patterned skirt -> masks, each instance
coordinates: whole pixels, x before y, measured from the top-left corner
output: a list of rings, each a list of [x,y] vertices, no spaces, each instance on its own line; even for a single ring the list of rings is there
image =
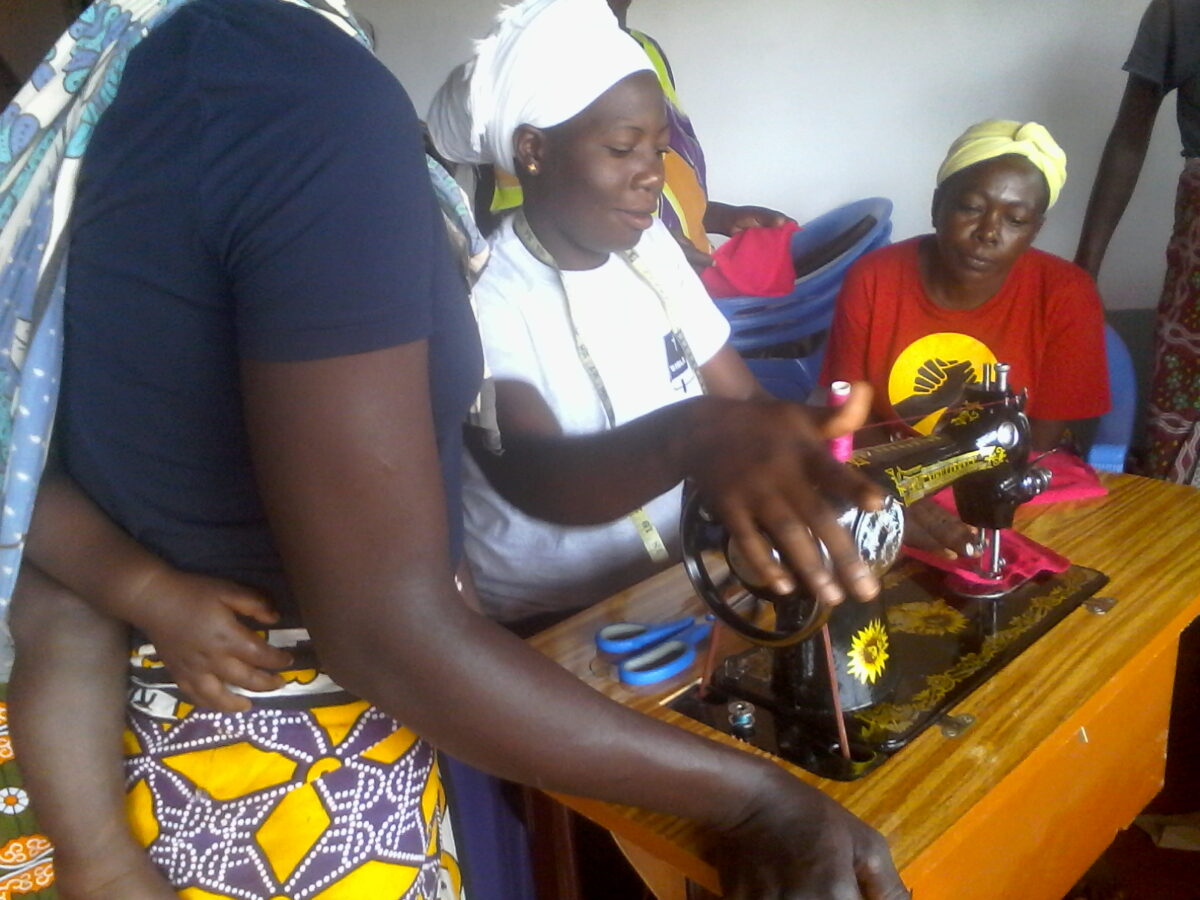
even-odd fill
[[[137,677],[128,721],[125,767],[129,818],[135,835],[185,900],[460,900],[463,892],[435,750],[367,702],[347,698],[313,669],[285,673],[287,687],[246,714],[227,714],[192,709],[168,688]],[[312,696],[313,686],[326,688]]]
[[[1188,159],[1178,184],[1174,227],[1167,251],[1168,270],[1158,307],[1155,337],[1155,364],[1148,404],[1147,428],[1139,474],[1188,483],[1198,475],[1197,461],[1200,457],[1200,159]]]

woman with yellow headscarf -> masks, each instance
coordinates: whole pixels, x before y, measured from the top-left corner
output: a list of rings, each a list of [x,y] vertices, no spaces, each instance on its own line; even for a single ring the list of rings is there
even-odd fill
[[[895,434],[928,433],[944,409],[956,401],[965,385],[979,379],[983,364],[998,361],[1011,365],[1010,382],[1016,390],[1028,390],[1035,449],[1050,449],[1061,441],[1068,421],[1098,417],[1109,408],[1102,307],[1092,279],[1075,265],[1031,246],[1066,180],[1066,156],[1043,125],[991,119],[972,126],[953,143],[938,171],[932,206],[933,232],[869,253],[850,270],[839,298],[823,372],[823,380],[869,380],[875,388],[874,414]]]

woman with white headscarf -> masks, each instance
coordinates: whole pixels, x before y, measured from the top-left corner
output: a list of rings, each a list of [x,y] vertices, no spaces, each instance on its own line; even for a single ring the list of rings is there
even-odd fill
[[[508,11],[451,83],[470,110],[471,127],[457,132],[476,159],[517,175],[525,204],[502,222],[491,239],[491,257],[475,291],[485,356],[494,381],[501,454],[475,440],[464,487],[467,549],[486,611],[511,623],[592,603],[664,565],[677,547],[679,484],[631,509],[621,484],[644,483],[659,461],[634,451],[646,429],[673,428],[667,423],[701,404],[763,397],[760,388],[726,340],[729,330],[668,230],[653,215],[661,193],[668,133],[664,96],[641,48],[619,28],[603,0],[533,0]],[[630,465],[608,475],[559,466],[544,448],[565,443],[583,448],[605,444],[627,455]],[[886,862],[878,883],[867,877],[857,886],[864,897],[905,895]],[[845,871],[810,882],[821,896],[859,879]],[[691,433],[730,434],[738,428],[729,420]],[[775,877],[755,874],[743,883],[761,888]],[[759,399],[786,418],[797,409]]]
[[[727,342],[729,328],[665,226],[655,216],[663,186],[663,158],[669,137],[664,98],[642,48],[618,27],[607,5],[593,0],[558,0],[524,6],[508,13],[497,33],[481,43],[473,61],[450,78],[470,112],[471,128],[457,135],[478,159],[517,176],[524,192],[524,207],[502,219],[490,241],[492,256],[475,290],[481,334],[495,385],[500,432],[509,449],[500,458],[484,452],[469,460],[464,490],[467,548],[485,611],[521,631],[609,596],[678,559],[679,484],[633,511],[613,509],[612,521],[596,525],[552,524],[518,509],[557,489],[547,480],[531,480],[521,472],[525,463],[513,447],[526,437],[594,434],[619,428],[664,407],[708,392],[737,400],[765,395]],[[516,506],[506,498],[519,482],[529,486]]]

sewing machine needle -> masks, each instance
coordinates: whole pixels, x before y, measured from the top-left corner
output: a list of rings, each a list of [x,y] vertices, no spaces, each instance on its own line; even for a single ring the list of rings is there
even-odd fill
[[[987,576],[994,578],[999,577],[1001,570],[1002,561],[1001,550],[1001,529],[987,529],[988,536],[990,537],[990,544]]]

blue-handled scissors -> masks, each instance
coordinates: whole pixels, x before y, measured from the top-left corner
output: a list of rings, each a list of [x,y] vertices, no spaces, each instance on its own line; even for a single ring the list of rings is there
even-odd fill
[[[655,625],[632,622],[619,622],[604,626],[596,634],[596,644],[601,651],[618,655],[630,653],[660,642],[694,625],[696,620],[691,616]]]
[[[692,664],[695,658],[695,646],[711,633],[711,623],[687,617],[658,625],[623,622],[605,626],[596,633],[596,644],[602,651],[617,654],[630,654],[616,665],[620,681],[634,685],[652,684],[682,672]]]

